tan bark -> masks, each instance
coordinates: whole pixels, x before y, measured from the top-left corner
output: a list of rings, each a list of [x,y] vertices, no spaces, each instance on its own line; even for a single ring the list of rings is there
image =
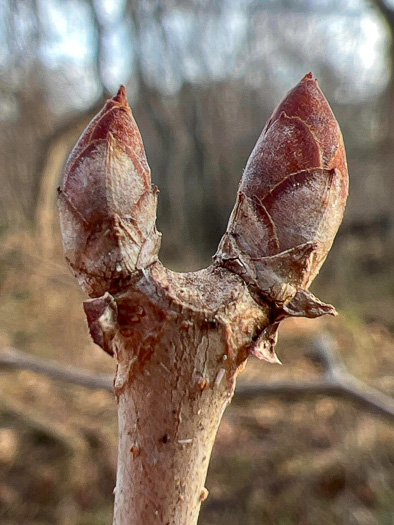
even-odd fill
[[[135,286],[111,300],[108,293],[104,298],[88,300],[85,306],[94,339],[114,349],[118,362],[115,384],[115,390],[119,406],[119,451],[114,520],[115,525],[154,524],[192,525],[197,522],[200,505],[207,495],[204,484],[212,448],[221,417],[234,392],[236,376],[243,364],[255,337],[268,323],[268,310],[256,304],[242,279],[223,269],[211,267],[205,270],[188,274],[177,274],[166,269],[158,262],[141,274]]]

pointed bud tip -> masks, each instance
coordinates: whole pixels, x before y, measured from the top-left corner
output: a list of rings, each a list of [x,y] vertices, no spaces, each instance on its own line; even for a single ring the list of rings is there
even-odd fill
[[[112,98],[112,99],[122,105],[128,105],[128,103],[126,93],[126,89],[124,85],[120,85],[119,89],[116,96]]]
[[[319,90],[318,82],[317,80],[314,76],[312,72],[309,72],[303,77],[300,83],[300,84],[304,84],[311,83],[318,87]]]
[[[313,74],[312,72],[308,72],[303,78],[301,81],[302,82],[306,82],[312,80],[317,80],[315,79],[314,79]]]

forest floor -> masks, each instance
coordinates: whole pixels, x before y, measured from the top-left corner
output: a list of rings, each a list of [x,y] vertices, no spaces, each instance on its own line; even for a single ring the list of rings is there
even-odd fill
[[[345,400],[319,396],[302,399],[293,396],[260,398],[239,403],[236,396],[226,412],[216,442],[206,485],[209,491],[209,498],[202,506],[200,525],[394,525],[394,423]],[[2,371],[0,379],[0,522],[5,525],[103,525],[111,522],[116,461],[117,424],[115,400],[110,393],[61,383],[27,371]],[[87,333],[81,303],[84,298],[55,248],[44,257],[39,252],[36,241],[27,235],[23,238],[8,238],[0,259],[0,347],[12,346],[31,354],[99,372],[114,372],[115,362],[91,342]],[[302,382],[317,377],[321,372],[308,356],[315,337],[328,332],[337,342],[340,355],[348,370],[358,378],[394,397],[394,278],[388,271],[356,282],[351,295],[334,302],[341,290],[329,291],[328,296],[339,308],[340,317],[314,320],[288,320],[281,325],[278,352],[284,366],[272,365],[251,358],[239,379],[239,385],[257,381],[268,382],[283,380]]]

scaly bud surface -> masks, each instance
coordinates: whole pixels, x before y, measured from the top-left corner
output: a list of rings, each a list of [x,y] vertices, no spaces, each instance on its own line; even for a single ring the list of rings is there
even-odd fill
[[[109,100],[81,135],[66,164],[63,188],[58,190],[58,199],[65,255],[81,286],[92,297],[97,297],[127,283],[135,271],[148,266],[156,260],[160,245],[160,235],[155,228],[158,189],[151,186],[150,171],[141,137],[125,95],[125,88],[121,86],[116,96]]]

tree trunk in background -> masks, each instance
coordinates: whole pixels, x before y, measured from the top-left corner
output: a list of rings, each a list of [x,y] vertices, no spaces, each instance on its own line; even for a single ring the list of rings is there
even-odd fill
[[[384,0],[373,0],[372,4],[375,5],[381,15],[390,34],[389,43],[389,51],[388,55],[390,71],[389,81],[386,89],[385,100],[384,123],[387,128],[385,139],[382,146],[377,152],[379,156],[385,189],[386,195],[391,195],[394,191],[394,187],[392,173],[392,167],[394,163],[394,73],[394,9],[388,6]],[[390,203],[386,204],[385,208],[389,210],[382,215],[382,223],[379,233],[384,238],[384,256],[386,260],[394,256],[393,244],[394,236],[394,222],[393,215],[391,211]],[[379,210],[377,210],[376,215],[379,220]]]
[[[55,228],[56,214],[56,210],[54,206],[54,201],[56,198],[56,188],[58,187],[64,165],[68,155],[74,144],[76,139],[99,109],[102,105],[103,101],[101,100],[86,111],[78,114],[63,122],[44,143],[40,147],[35,179],[37,187],[35,201],[33,208],[34,218],[34,223],[37,241],[39,245],[40,254],[43,259],[50,259],[53,255],[52,251],[56,245],[53,237],[58,228]]]

